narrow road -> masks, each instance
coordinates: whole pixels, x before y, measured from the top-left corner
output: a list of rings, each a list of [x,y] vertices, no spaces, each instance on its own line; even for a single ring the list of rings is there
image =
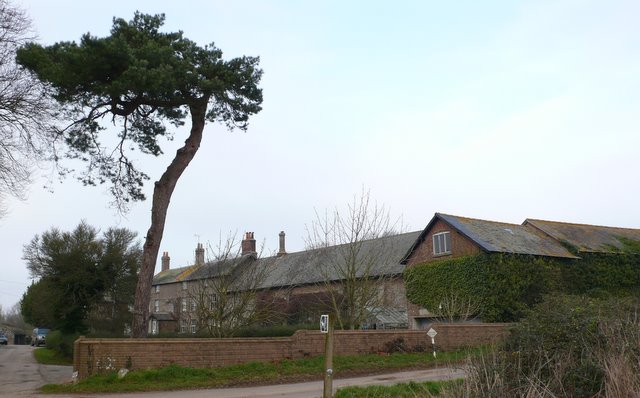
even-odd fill
[[[20,346],[10,345],[0,347],[0,398],[49,397],[38,393],[36,389],[45,384],[70,382],[72,374],[72,366],[38,365],[33,356],[33,348],[29,346]],[[89,394],[55,395],[54,398],[211,398],[309,398],[322,397],[323,381],[251,387],[161,392],[108,394]],[[334,391],[345,386],[390,385],[404,382],[417,381],[445,380],[464,377],[464,373],[461,369],[447,368],[420,370],[334,380]]]
[[[71,380],[72,372],[72,366],[63,366],[41,365],[37,364],[33,356],[33,352],[34,348],[30,346],[12,345],[0,346],[0,397],[32,397],[36,395],[36,391],[41,385],[52,383],[61,383]]]

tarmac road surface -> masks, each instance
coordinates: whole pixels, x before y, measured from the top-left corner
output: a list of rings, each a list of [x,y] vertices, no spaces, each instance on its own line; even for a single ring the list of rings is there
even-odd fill
[[[72,372],[72,366],[66,366],[40,365],[35,361],[33,354],[34,347],[23,345],[9,345],[5,346],[0,346],[0,397],[4,398],[23,397],[34,397],[38,388],[45,384],[66,382],[71,380]]]

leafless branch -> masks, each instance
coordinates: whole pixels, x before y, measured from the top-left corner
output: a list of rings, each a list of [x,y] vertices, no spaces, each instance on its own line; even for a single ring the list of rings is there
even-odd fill
[[[362,190],[360,196],[354,196],[353,201],[347,205],[346,210],[342,211],[336,208],[332,213],[326,212],[322,216],[316,211],[316,218],[307,229],[306,247],[323,250],[323,256],[321,272],[326,290],[330,293],[334,312],[339,326],[343,329],[354,329],[362,326],[375,309],[380,308],[383,301],[382,287],[391,276],[383,267],[393,261],[390,257],[393,250],[389,246],[392,242],[378,239],[388,235],[398,223],[392,221],[388,208],[371,201],[369,191]]]
[[[6,0],[0,0],[0,201],[8,195],[21,199],[25,199],[25,191],[31,180],[31,170],[42,161],[49,160],[54,156],[54,142],[57,136],[52,122],[53,112],[46,87],[24,70],[18,67],[15,62],[15,55],[17,48],[34,38],[31,31],[31,22],[23,11]]]

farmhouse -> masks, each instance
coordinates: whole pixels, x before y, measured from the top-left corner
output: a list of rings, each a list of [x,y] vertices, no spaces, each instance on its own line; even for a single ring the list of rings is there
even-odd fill
[[[294,253],[285,252],[285,232],[280,232],[280,248],[276,255],[262,258],[257,255],[254,235],[250,231],[244,235],[239,253],[228,253],[211,261],[205,261],[205,251],[201,243],[196,248],[194,265],[172,269],[167,251],[162,255],[162,271],[154,277],[150,305],[150,334],[165,332],[195,333],[207,328],[211,330],[237,327],[244,324],[315,323],[319,314],[329,312],[336,301],[346,300],[346,295],[356,290],[360,296],[351,302],[358,304],[351,327],[366,328],[424,328],[436,316],[427,309],[408,302],[403,277],[406,268],[437,261],[487,253],[511,254],[581,262],[584,256],[595,253],[620,253],[629,242],[640,242],[640,230],[529,219],[519,225],[436,213],[424,230],[383,237],[350,244],[317,248]]]
[[[298,323],[317,322],[317,314],[328,311],[333,300],[344,300],[344,285],[350,283],[360,296],[356,298],[366,319],[359,319],[357,327],[374,328],[395,328],[407,326],[406,297],[402,276],[405,266],[399,262],[418,237],[419,231],[292,253],[285,252],[285,232],[280,233],[280,248],[275,256],[261,258],[257,255],[255,238],[252,232],[245,233],[239,254],[229,253],[212,261],[205,261],[205,251],[201,243],[196,249],[194,265],[171,269],[168,252],[162,255],[162,270],[153,279],[150,307],[150,334],[167,332],[195,333],[205,328],[211,328],[234,327],[252,321],[265,322]]]

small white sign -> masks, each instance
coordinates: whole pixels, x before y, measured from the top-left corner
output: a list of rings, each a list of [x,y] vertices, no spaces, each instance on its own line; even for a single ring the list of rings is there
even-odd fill
[[[328,333],[329,327],[329,316],[327,315],[321,315],[320,320],[320,332],[323,333]]]
[[[427,333],[430,338],[431,336],[432,340],[437,334],[437,332],[432,328],[430,328]]]

